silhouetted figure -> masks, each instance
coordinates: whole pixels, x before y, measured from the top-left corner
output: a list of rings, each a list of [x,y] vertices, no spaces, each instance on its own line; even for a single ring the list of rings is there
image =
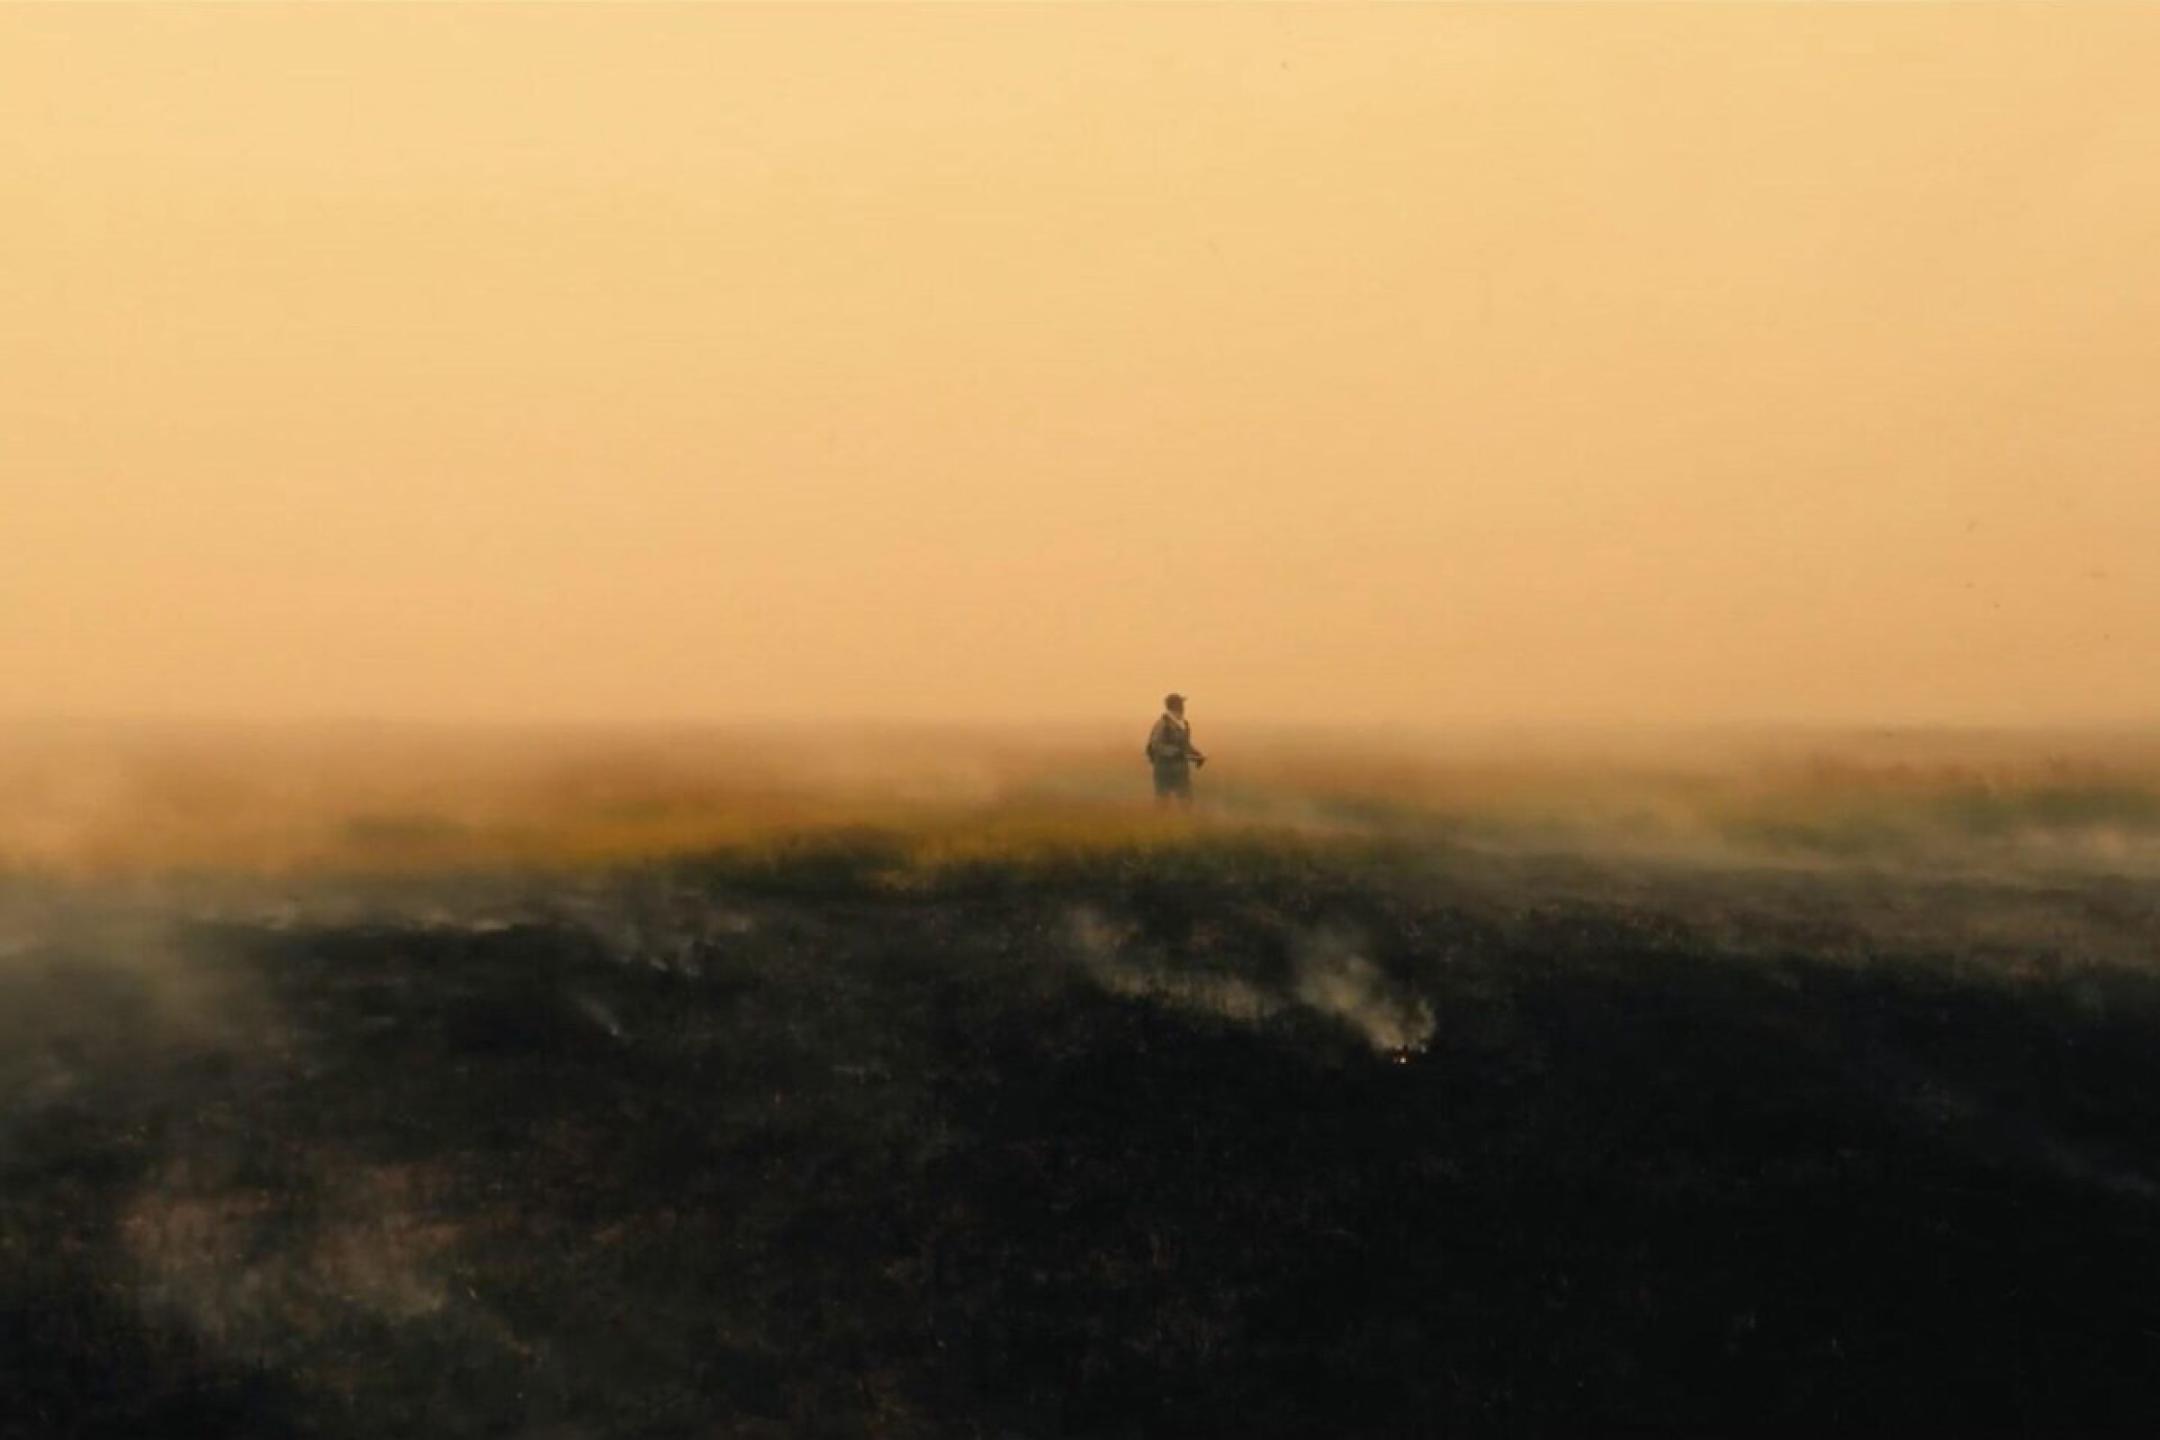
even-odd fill
[[[1185,696],[1173,693],[1165,697],[1165,713],[1158,719],[1149,735],[1145,753],[1153,769],[1155,794],[1158,804],[1178,803],[1189,806],[1192,801],[1191,771],[1205,765],[1206,758],[1192,743],[1191,727],[1184,714]]]

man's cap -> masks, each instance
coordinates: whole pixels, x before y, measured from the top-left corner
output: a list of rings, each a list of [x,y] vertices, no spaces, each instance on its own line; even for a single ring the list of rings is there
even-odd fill
[[[1164,704],[1168,706],[1181,703],[1187,698],[1184,695],[1173,692],[1165,697]]]

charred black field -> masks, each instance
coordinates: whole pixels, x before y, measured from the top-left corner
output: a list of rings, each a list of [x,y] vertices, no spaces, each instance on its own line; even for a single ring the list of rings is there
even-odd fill
[[[2149,1431],[2160,1415],[2160,896],[2142,865],[2142,790],[2073,776],[2007,786],[1971,776],[1743,820],[1751,844],[1598,846],[1511,813],[1509,833],[1376,791],[1307,817],[1003,829],[807,824],[667,855],[309,869],[16,867],[0,896],[0,1436],[1376,1435],[1664,1430],[1814,1433]],[[353,844],[424,847],[434,830],[406,812],[338,821]]]

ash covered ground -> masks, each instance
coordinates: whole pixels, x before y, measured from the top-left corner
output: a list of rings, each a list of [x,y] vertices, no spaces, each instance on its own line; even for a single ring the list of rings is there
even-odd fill
[[[1166,820],[1052,788],[857,824],[801,814],[666,853],[531,852],[532,820],[377,796],[287,826],[307,864],[177,864],[190,829],[236,847],[230,817],[270,812],[206,781],[200,759],[103,772],[104,809],[15,780],[16,841],[0,907],[0,1436],[1541,1434],[1617,1427],[1810,1432],[2150,1430],[2160,1409],[2160,918],[2149,785],[2123,766],[1810,759],[1804,785],[1666,775],[1557,812],[1537,796],[1590,793],[1577,776],[1451,805],[1441,783],[1222,788],[1216,815]],[[683,823],[586,757],[550,773],[602,819]],[[110,854],[111,837],[149,831],[167,852]]]

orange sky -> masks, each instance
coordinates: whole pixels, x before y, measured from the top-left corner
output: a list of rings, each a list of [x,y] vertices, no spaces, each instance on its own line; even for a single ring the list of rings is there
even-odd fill
[[[1147,716],[1166,687],[1193,693],[1196,718],[1304,721],[2092,720],[2160,717],[2160,6],[1611,5],[1408,7],[4,7],[0,33],[0,714],[544,718]]]

